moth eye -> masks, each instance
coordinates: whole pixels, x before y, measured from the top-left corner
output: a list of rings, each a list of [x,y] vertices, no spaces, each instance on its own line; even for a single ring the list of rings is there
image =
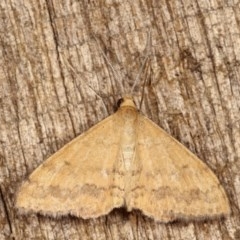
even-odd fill
[[[124,101],[122,97],[121,100],[120,98],[117,102],[117,110],[123,102]]]

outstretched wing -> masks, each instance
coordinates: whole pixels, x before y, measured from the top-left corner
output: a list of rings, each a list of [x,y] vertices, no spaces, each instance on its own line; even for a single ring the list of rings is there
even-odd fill
[[[69,214],[86,218],[96,217],[109,213],[113,208],[123,206],[123,189],[115,184],[114,178],[116,174],[114,167],[117,161],[119,154],[119,148],[120,136],[122,129],[122,125],[118,118],[116,113],[96,125],[70,142],[44,162],[31,174],[29,178],[22,186],[17,196],[16,203],[17,208],[25,212],[31,211],[49,215],[57,216]]]
[[[145,117],[139,114],[137,130],[136,160],[139,164],[138,170],[138,174],[135,178],[135,185],[130,194],[128,203],[128,209],[139,209],[148,216],[152,217],[156,220],[163,222],[173,221],[175,219],[197,219],[224,215],[230,212],[228,200],[224,191],[217,178],[211,170],[199,159],[186,148],[151,121]]]

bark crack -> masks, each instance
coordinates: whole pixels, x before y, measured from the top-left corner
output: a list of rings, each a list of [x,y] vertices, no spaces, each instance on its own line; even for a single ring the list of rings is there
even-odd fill
[[[9,226],[10,234],[11,236],[13,233],[12,226],[9,212],[7,206],[6,201],[5,201],[3,192],[1,186],[0,188],[0,196],[2,200],[3,204],[4,211],[6,216],[7,222]]]

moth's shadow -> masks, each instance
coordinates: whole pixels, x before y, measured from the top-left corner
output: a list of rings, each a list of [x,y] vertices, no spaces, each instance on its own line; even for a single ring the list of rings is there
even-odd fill
[[[116,208],[111,211],[109,215],[106,216],[108,216],[112,218],[112,217],[117,218],[115,217],[120,218],[124,221],[128,221],[132,218],[131,217],[135,216],[139,216],[141,214],[140,211],[134,210],[130,212],[127,211],[126,208],[122,207],[120,208]]]

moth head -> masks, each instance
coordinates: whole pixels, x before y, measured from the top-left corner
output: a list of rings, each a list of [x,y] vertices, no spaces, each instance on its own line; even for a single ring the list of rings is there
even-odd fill
[[[130,96],[125,96],[118,101],[118,105],[120,108],[123,107],[128,106],[126,107],[131,107],[136,108],[136,106],[132,97]]]

